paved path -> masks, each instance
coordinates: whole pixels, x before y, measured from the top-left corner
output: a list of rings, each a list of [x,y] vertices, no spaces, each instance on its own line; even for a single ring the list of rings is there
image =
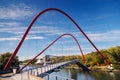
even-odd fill
[[[11,76],[14,74],[12,73],[8,73],[10,74],[6,74],[0,75],[0,80],[14,80]]]
[[[12,73],[8,73],[10,74],[6,74],[0,75],[0,80],[45,80],[43,79],[42,78],[31,75],[29,75],[25,73],[22,75],[22,76],[21,78],[21,74],[12,75],[14,74]]]
[[[14,80],[14,79],[9,77],[7,78],[0,78],[0,80]]]

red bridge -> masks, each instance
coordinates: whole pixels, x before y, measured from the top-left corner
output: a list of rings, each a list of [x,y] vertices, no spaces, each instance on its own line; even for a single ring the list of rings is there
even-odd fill
[[[35,17],[29,25],[23,36],[15,50],[8,61],[4,68],[4,70],[8,69],[10,66],[13,60],[20,48],[26,37],[30,30],[32,26],[39,17],[46,12],[51,11],[51,10],[59,12],[66,16],[69,20],[70,19],[75,26],[84,36],[89,42],[96,50],[101,57],[107,62],[108,65],[109,63],[107,60],[102,54],[99,50],[90,39],[81,28],[72,18],[72,16],[71,18],[68,14],[61,10],[54,8],[49,8],[47,9],[46,9],[42,11],[37,15]],[[57,40],[61,38],[63,36],[68,35],[72,37],[75,41],[77,43],[78,47],[79,48],[82,55],[84,62],[86,60],[84,56],[81,48],[79,43],[75,37],[71,34],[67,33],[67,34],[60,35],[57,39],[52,42],[50,43],[52,44],[50,44],[39,53],[34,57],[33,58],[29,63],[28,61],[28,64],[22,67],[19,71],[23,71],[21,70],[23,69],[28,65],[35,59],[45,51],[56,42],[57,42]]]

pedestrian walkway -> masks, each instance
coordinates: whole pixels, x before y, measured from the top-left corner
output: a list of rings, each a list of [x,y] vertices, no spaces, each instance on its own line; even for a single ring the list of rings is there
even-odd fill
[[[0,75],[0,80],[25,80],[23,79],[28,80],[43,80],[45,79],[35,76],[28,74],[30,75],[25,74],[23,75],[10,73],[8,74],[6,74]]]
[[[13,74],[14,73],[7,73],[9,74],[4,74],[0,75],[0,80],[15,80],[12,78]]]

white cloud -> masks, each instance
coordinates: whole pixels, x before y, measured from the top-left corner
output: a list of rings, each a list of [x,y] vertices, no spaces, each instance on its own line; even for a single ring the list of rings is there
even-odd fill
[[[0,41],[12,41],[17,40],[21,40],[21,36],[13,36],[13,37],[1,38],[0,37]],[[29,40],[38,39],[44,39],[44,37],[40,36],[31,35],[27,36],[25,40]]]
[[[108,41],[119,41],[120,40],[120,37],[119,37],[120,36],[120,30],[110,30],[110,31],[106,31],[106,32],[98,32],[98,33],[94,33],[90,31],[87,31],[85,32],[87,35],[92,41],[94,41],[94,42],[108,42]],[[80,39],[80,42],[82,42],[82,41],[86,41],[86,38],[85,37],[83,37],[83,34],[81,34],[80,32],[73,32],[74,35],[75,35],[75,37],[77,37],[78,39]],[[82,36],[81,35],[82,35]]]
[[[119,42],[120,38],[119,35],[120,37],[120,30],[111,30],[113,31],[109,31],[102,33],[90,33],[86,34],[90,37],[91,40],[98,42],[110,41],[114,41],[118,40]]]
[[[24,27],[20,24],[16,22],[0,22],[0,32],[2,32],[14,34],[23,34],[26,29],[26,27]]]
[[[0,22],[0,27],[6,27],[4,26],[8,27],[19,26],[20,24],[16,22]]]
[[[86,33],[91,40],[95,42],[100,42],[115,41],[119,41],[120,39],[120,30],[112,30],[110,31],[104,32],[94,33],[90,32],[86,32]],[[46,26],[33,26],[30,32],[29,31],[29,35],[33,35],[40,34],[40,35],[45,34],[46,36],[50,36],[61,35],[67,32],[64,30],[58,28],[60,27]],[[22,26],[20,23],[16,22],[0,22],[0,32],[5,32],[9,34],[9,33],[13,34],[17,36],[23,36],[24,33],[27,28],[27,27]],[[85,41],[85,39],[80,32],[71,32],[79,41],[80,39],[80,43],[81,42]],[[9,38],[11,37],[7,37],[5,38],[0,38],[0,41],[7,40],[19,40],[19,39],[15,37]],[[41,37],[37,36],[37,37],[35,36],[31,38],[34,39],[42,39]],[[5,34],[1,35],[0,36],[5,36],[3,35]]]
[[[32,34],[39,33],[43,33],[47,35],[48,36],[60,35],[64,33],[65,33],[65,31],[60,29],[58,28],[60,27],[47,26],[34,26],[34,30],[33,28],[30,32]]]
[[[96,42],[100,42],[115,41],[120,40],[120,30],[113,30],[105,32],[94,33],[90,32],[86,32],[86,33],[91,40]],[[66,31],[61,29],[58,28],[60,27],[46,26],[33,26],[30,32],[28,33],[31,35],[40,34],[44,34],[48,36],[62,35],[62,34],[66,33]],[[7,22],[9,23],[5,22],[0,22],[0,32],[4,32],[14,34],[17,36],[19,35],[22,36],[27,28],[27,27],[22,26],[20,23],[14,22]],[[79,40],[81,41],[79,42],[85,41],[85,39],[80,32],[70,32]],[[12,38],[9,40],[14,40],[17,38]],[[5,39],[1,39],[2,41]],[[0,36],[5,36],[3,35],[2,35]],[[7,41],[7,38],[6,39]]]
[[[16,22],[0,22],[0,32],[5,32],[13,34],[17,34],[21,35],[19,34],[23,35],[23,34],[27,28],[27,27],[22,26],[20,23]],[[31,34],[42,33],[48,35],[46,36],[50,36],[53,35],[51,36],[58,35],[59,35],[65,32],[65,31],[58,28],[59,27],[47,26],[33,26],[30,31],[29,33]]]
[[[40,36],[32,35],[28,35],[26,39],[26,40],[37,39],[44,39],[44,37]]]
[[[31,10],[31,8],[25,4],[19,4],[17,5],[11,5],[7,7],[0,7],[0,19],[13,19],[24,18],[29,16],[33,14],[33,10]]]
[[[13,40],[11,41],[15,40],[19,40],[19,38],[12,37],[10,38],[0,38],[0,41],[10,41]]]
[[[20,39],[23,35],[25,31],[25,30],[28,28],[23,26],[19,23],[15,22],[7,22],[9,23],[5,22],[0,22],[0,33],[3,33],[10,34],[10,36],[8,37],[4,37],[4,34],[1,34],[0,36],[0,38],[1,36],[0,41],[11,40],[20,40]],[[60,34],[62,34],[62,31],[57,28],[59,27],[47,26],[33,26],[28,34],[28,35],[26,39],[44,39],[44,37],[38,36],[32,36],[28,37],[29,35],[33,35],[40,34],[38,35],[46,34],[48,36],[49,35],[50,37],[52,33],[53,35],[52,36]],[[11,36],[13,37],[10,37]]]

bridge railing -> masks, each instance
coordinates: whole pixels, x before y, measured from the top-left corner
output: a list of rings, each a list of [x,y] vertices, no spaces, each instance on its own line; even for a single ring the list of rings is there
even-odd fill
[[[17,74],[16,74],[13,76],[11,77],[15,80],[19,80],[17,79],[22,80],[31,80],[31,76],[29,75],[37,76],[43,73],[47,74],[48,77],[50,75],[45,72],[48,72],[50,70],[54,70],[61,66],[67,66],[68,64],[72,64],[73,62],[80,61],[76,59],[74,60],[64,62],[58,63],[53,64],[44,66],[39,68],[35,68],[35,66],[33,69],[25,70]],[[57,80],[74,80],[69,78],[68,78],[56,75],[55,76],[51,76],[53,77]]]
[[[60,66],[62,66],[67,65],[71,63],[71,64],[76,61],[80,61],[77,59],[74,60],[62,62],[57,63],[53,64],[49,65],[51,64],[48,65],[36,68],[36,67],[30,69],[26,69],[21,72],[25,73],[23,72],[28,72],[30,74],[38,76],[36,75],[44,73],[50,70],[58,68]]]

